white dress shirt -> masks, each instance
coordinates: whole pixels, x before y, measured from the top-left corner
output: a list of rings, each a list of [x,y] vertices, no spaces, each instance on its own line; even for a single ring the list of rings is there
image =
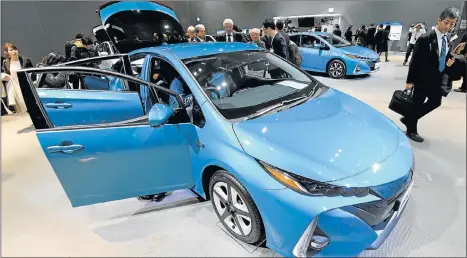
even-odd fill
[[[426,33],[426,30],[423,28],[422,28],[419,30],[413,29],[415,28],[410,28],[409,32],[413,33],[412,34],[410,40],[410,44],[416,44],[417,39],[422,35]]]
[[[448,54],[449,47],[448,46],[449,43],[447,38],[447,34],[445,34],[441,33],[435,26],[435,31],[437,35],[438,47],[439,52],[439,56],[441,55],[442,49],[442,39],[444,35],[445,37],[444,39],[446,44],[445,48],[446,52],[444,53]]]
[[[226,36],[226,42],[234,42],[234,37],[233,33],[227,33]],[[229,37],[230,35],[230,39]]]

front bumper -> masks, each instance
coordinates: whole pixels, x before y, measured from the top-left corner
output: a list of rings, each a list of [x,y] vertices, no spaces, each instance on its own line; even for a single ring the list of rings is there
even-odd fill
[[[338,256],[356,256],[366,249],[374,249],[380,247],[394,229],[404,210],[413,188],[413,178],[409,186],[397,197],[389,203],[391,211],[386,214],[386,211],[378,212],[380,221],[370,220],[363,213],[371,210],[361,209],[362,204],[369,205],[382,202],[382,200],[372,195],[360,198],[346,197],[322,197],[316,198],[298,194],[288,189],[272,190],[263,196],[260,206],[268,205],[269,209],[278,211],[271,215],[263,216],[267,237],[267,245],[282,256],[287,257],[303,257],[315,256],[319,257]],[[309,238],[310,228],[324,233],[330,240],[329,244],[323,249],[318,251],[309,248]]]
[[[349,71],[352,71],[347,75],[362,75],[376,72],[380,70],[380,60],[379,58],[375,60],[353,60],[353,61],[350,67]]]

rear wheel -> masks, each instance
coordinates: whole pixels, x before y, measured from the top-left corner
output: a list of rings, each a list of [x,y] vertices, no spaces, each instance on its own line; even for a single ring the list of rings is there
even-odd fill
[[[261,217],[257,208],[251,197],[246,190],[237,179],[225,171],[219,170],[211,178],[209,187],[210,191],[211,201],[218,217],[224,226],[233,236],[240,240],[249,244],[256,244],[264,239],[264,228]]]
[[[340,60],[333,60],[328,64],[327,71],[328,74],[331,78],[336,79],[340,79],[346,76],[346,66],[344,62]]]

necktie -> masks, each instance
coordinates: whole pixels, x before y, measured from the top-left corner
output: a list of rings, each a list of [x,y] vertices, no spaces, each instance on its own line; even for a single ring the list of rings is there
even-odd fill
[[[232,42],[231,38],[231,34],[229,34],[228,37],[228,42]]]
[[[439,71],[442,73],[445,67],[446,59],[446,36],[443,36],[442,39],[442,44],[441,51],[439,59]]]

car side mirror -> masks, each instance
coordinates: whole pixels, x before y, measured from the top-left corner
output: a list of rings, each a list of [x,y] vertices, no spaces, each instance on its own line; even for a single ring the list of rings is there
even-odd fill
[[[167,105],[161,104],[158,103],[153,106],[149,112],[148,118],[149,124],[152,127],[159,127],[163,125],[168,122],[169,118],[174,114],[174,109],[171,107]]]
[[[313,48],[320,49],[320,50],[324,50],[326,49],[326,45],[321,43],[314,43],[313,46]]]

